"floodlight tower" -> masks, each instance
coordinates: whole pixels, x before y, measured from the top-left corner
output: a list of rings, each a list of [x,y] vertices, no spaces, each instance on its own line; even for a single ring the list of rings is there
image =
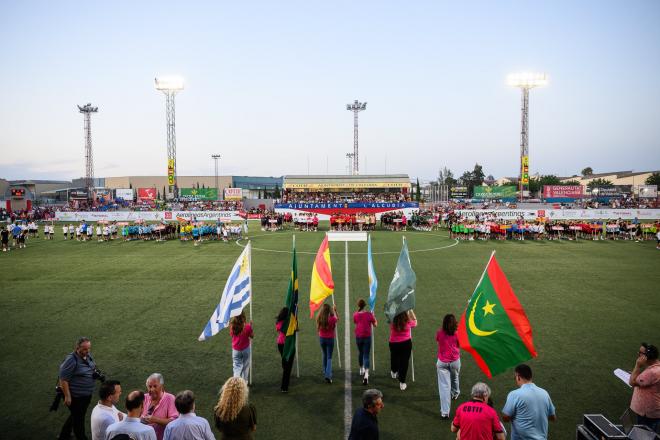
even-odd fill
[[[348,170],[349,174],[353,175],[353,159],[355,156],[355,154],[353,153],[348,153],[347,152],[346,157],[348,160]]]
[[[361,103],[355,100],[353,104],[347,104],[346,107],[348,111],[353,111],[354,115],[354,143],[353,159],[352,175],[359,175],[359,165],[358,142],[358,112],[366,110],[367,102]]]
[[[519,200],[522,201],[524,194],[529,188],[529,149],[528,145],[529,127],[528,115],[529,111],[529,90],[536,87],[546,86],[547,82],[547,78],[545,73],[538,73],[520,72],[522,73],[510,74],[506,80],[510,86],[520,88],[522,93],[521,104],[521,124],[520,147],[520,168],[519,191]]]
[[[218,161],[221,157],[221,155],[217,154],[212,154],[211,156],[213,160],[214,158],[215,164],[215,183],[216,191],[218,199],[219,199],[220,195],[218,181]]]
[[[163,93],[166,98],[166,128],[167,132],[168,182],[170,193],[173,193],[175,198],[178,197],[178,190],[176,176],[176,141],[175,118],[175,97],[176,93],[184,89],[184,83],[182,78],[178,77],[155,77],[155,88]]]
[[[91,124],[91,114],[98,112],[98,107],[92,107],[91,103],[88,103],[83,106],[78,105],[79,112],[84,115],[85,152],[86,168],[84,184],[87,191],[88,199],[91,199],[94,186],[94,176],[93,153],[92,147]]]

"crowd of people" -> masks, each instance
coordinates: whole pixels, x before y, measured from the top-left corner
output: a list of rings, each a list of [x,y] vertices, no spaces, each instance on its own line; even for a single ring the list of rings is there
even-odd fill
[[[376,224],[376,215],[372,213],[365,213],[361,212],[351,213],[345,213],[345,214],[337,212],[330,215],[329,221],[330,225],[330,230],[337,231],[370,231],[375,230]]]
[[[144,390],[131,390],[125,400],[126,414],[116,407],[122,394],[121,383],[117,380],[106,378],[91,355],[91,340],[81,337],[59,367],[58,390],[52,410],[57,410],[61,399],[70,412],[61,430],[59,439],[68,439],[72,432],[77,439],[86,439],[86,414],[91,402],[97,380],[102,381],[98,391],[99,399],[91,414],[92,440],[142,439],[159,440],[215,439],[208,420],[195,414],[195,394],[187,389],[174,395],[166,391],[164,377],[156,372],[147,377]],[[511,439],[548,439],[548,422],[556,420],[556,410],[548,392],[534,383],[532,370],[527,364],[519,364],[514,371],[515,389],[508,394],[499,414],[494,407],[491,388],[481,381],[471,387],[469,400],[457,406],[449,428],[460,440],[505,439],[507,434],[505,423],[511,423]],[[253,326],[242,313],[230,320],[233,374],[222,386],[211,417],[222,439],[251,439],[256,429],[257,419],[255,406],[248,401],[251,360],[251,340],[254,336]],[[629,381],[634,393],[629,407],[637,416],[637,423],[656,432],[660,423],[660,364],[657,346],[642,342]],[[457,334],[457,322],[454,314],[446,314],[435,336],[437,347],[436,365],[440,419],[450,420],[452,402],[460,397],[461,352]],[[390,325],[390,378],[398,381],[401,392],[407,389],[406,379],[412,346],[411,330],[417,326],[417,319],[412,309],[397,315]],[[383,393],[376,389],[367,389],[362,396],[363,407],[357,409],[351,421],[349,440],[379,439],[378,415],[384,408]],[[373,313],[367,310],[365,300],[359,299],[353,316],[355,341],[358,347],[359,374],[364,385],[369,384],[369,362],[372,338],[372,328],[378,325]],[[325,384],[333,384],[332,355],[339,316],[335,307],[324,304],[315,318],[322,356],[322,368]],[[289,313],[284,307],[278,314],[275,321],[276,343],[282,357],[282,378],[280,391],[287,394],[295,353],[287,359],[283,354],[286,330],[282,326]]]
[[[354,191],[344,192],[305,192],[287,191],[282,195],[281,203],[346,203],[369,202],[407,202],[412,200],[410,193],[396,192],[377,192],[379,193]]]

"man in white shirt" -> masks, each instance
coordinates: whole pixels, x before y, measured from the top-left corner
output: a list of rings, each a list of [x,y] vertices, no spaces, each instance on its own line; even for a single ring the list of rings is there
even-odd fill
[[[179,413],[179,417],[167,425],[165,429],[163,440],[178,440],[182,439],[193,440],[215,440],[209,424],[207,420],[195,415],[195,398],[193,392],[188,389],[177,394],[175,401],[175,407]]]
[[[141,423],[140,417],[143,409],[144,399],[144,392],[138,390],[130,392],[126,399],[126,408],[129,414],[122,421],[114,423],[108,427],[106,431],[105,440],[110,440],[120,434],[126,434],[137,440],[157,440],[155,431],[151,426]]]
[[[114,423],[121,421],[126,415],[117,410],[114,405],[118,402],[122,392],[120,382],[113,380],[108,380],[101,384],[99,391],[99,395],[100,399],[94,408],[91,414],[91,422],[92,440],[104,440],[107,427]]]

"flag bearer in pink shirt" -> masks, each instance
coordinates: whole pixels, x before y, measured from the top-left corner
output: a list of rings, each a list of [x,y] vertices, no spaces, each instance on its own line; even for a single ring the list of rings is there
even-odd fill
[[[377,326],[377,321],[373,313],[365,310],[366,304],[365,300],[360,298],[357,303],[358,309],[353,316],[353,320],[355,324],[355,335],[358,351],[358,362],[360,369],[360,375],[363,376],[363,384],[368,385],[370,361],[371,338],[372,334],[372,326]]]
[[[252,323],[246,323],[246,318],[244,312],[230,319],[230,333],[232,342],[233,377],[240,377],[249,383],[249,373],[251,350],[251,343],[250,339],[254,337],[253,332]]]

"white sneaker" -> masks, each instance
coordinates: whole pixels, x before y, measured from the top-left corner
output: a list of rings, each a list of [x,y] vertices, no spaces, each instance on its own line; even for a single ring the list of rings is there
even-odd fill
[[[400,383],[400,390],[402,391],[406,390],[407,387],[406,383]]]
[[[360,367],[360,371],[359,373],[361,376],[365,374],[365,371],[363,367]]]
[[[396,379],[398,377],[398,373],[396,372],[391,372],[391,375],[392,379]]]

